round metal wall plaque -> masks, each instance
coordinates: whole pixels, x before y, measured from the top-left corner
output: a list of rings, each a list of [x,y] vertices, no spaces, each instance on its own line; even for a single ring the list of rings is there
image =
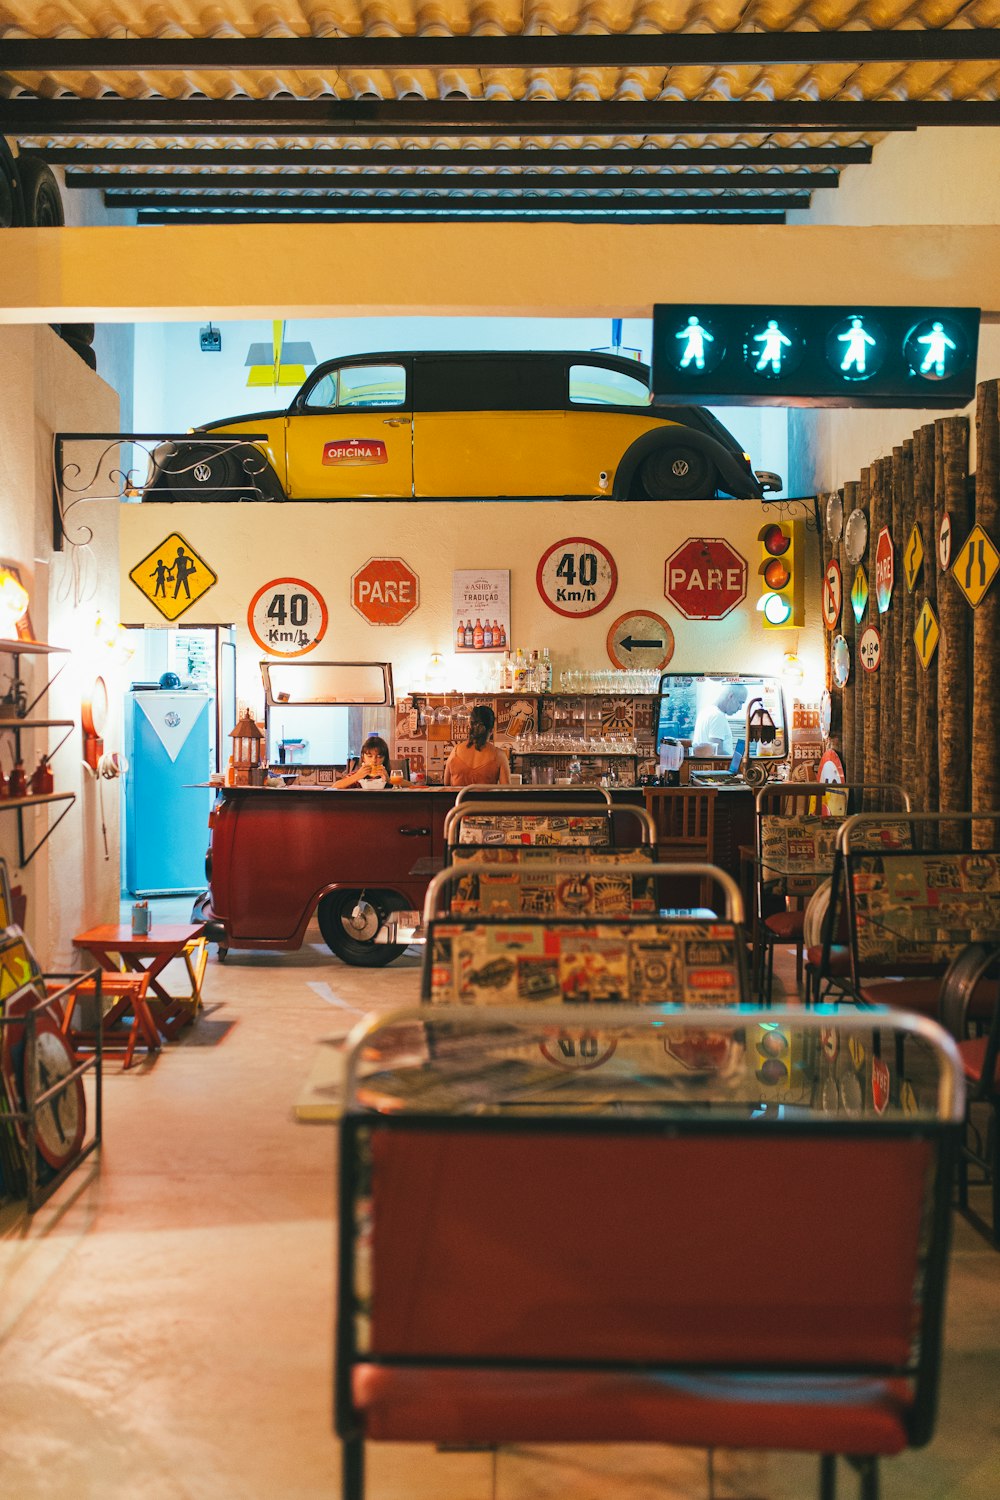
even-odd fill
[[[862,509],[854,509],[847,519],[844,531],[845,550],[848,561],[855,565],[861,562],[866,552],[868,541],[868,518]]]
[[[824,688],[821,694],[819,706],[819,727],[821,736],[824,741],[829,740],[832,724],[832,697],[828,689]]]
[[[850,678],[851,666],[851,656],[849,644],[843,635],[838,634],[833,637],[832,648],[832,672],[834,683],[839,687],[844,687]]]

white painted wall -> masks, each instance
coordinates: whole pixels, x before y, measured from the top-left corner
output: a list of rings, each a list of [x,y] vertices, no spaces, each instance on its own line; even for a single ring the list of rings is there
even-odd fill
[[[936,128],[885,136],[876,147],[871,165],[845,168],[838,189],[815,191],[810,212],[789,214],[789,224],[844,226],[912,225],[1000,225],[1000,131],[975,128]],[[922,426],[949,413],[936,410],[853,410],[800,411],[791,415],[789,481],[800,494],[831,490],[858,476],[861,469],[884,457]],[[1000,325],[987,321],[981,329],[976,382],[1000,377]],[[940,299],[935,237],[929,228],[925,266],[926,290],[921,296],[922,305],[932,305]],[[960,410],[970,419],[970,468],[975,469],[975,402]],[[999,308],[983,307],[984,314],[1000,316]],[[881,275],[885,266],[878,265],[871,274]]]
[[[234,624],[237,632],[238,696],[263,716],[263,693],[259,664],[263,654],[247,631],[250,599],[271,579],[301,577],[324,596],[331,616],[327,636],[312,655],[321,660],[391,660],[398,693],[424,686],[431,652],[444,654],[446,687],[477,689],[479,659],[452,653],[452,570],[485,567],[511,570],[512,646],[550,648],[557,677],[562,668],[609,668],[606,637],[618,616],[636,610],[650,610],[668,620],[676,640],[673,670],[781,671],[785,650],[797,651],[807,672],[806,688],[817,696],[823,685],[823,640],[817,611],[804,630],[765,631],[757,611],[760,526],[771,514],[754,501],[691,501],[663,505],[635,502],[409,502],[355,504],[146,504],[121,508],[121,608],[128,624],[161,624],[163,618],[127,575],[175,530],[220,580],[181,617],[188,624]],[[749,562],[748,602],[719,622],[692,622],[685,619],[664,598],[665,559],[689,536],[727,537]],[[559,539],[582,535],[597,540],[613,554],[619,573],[618,591],[605,609],[588,619],[568,619],[551,610],[535,586],[537,561]],[[351,576],[372,557],[400,556],[420,578],[420,606],[408,620],[396,627],[370,626],[351,604]],[[806,600],[819,598],[817,537],[810,532]]]
[[[788,224],[829,225],[994,225],[1000,222],[1000,139],[995,129],[972,127],[934,128],[887,135],[875,147],[872,163],[843,169],[838,189],[815,191],[809,213],[789,213]]]
[[[102,657],[92,628],[99,610],[118,619],[117,534],[118,503],[111,501],[88,501],[74,508],[66,522],[77,541],[92,527],[90,544],[55,552],[52,537],[52,434],[57,431],[115,430],[119,420],[116,394],[50,328],[0,327],[0,556],[17,564],[31,596],[30,613],[36,638],[71,649],[69,655],[21,657],[21,670],[34,697],[50,673],[63,669],[33,713],[36,717],[72,719],[77,727],[52,761],[56,791],[76,792],[77,802],[26,868],[18,870],[17,813],[0,812],[0,851],[7,860],[12,880],[25,888],[28,898],[27,932],[44,967],[71,968],[73,953],[69,939],[84,926],[115,919],[118,908],[118,798],[115,784],[98,785],[82,768],[81,702],[98,670],[107,680],[113,705],[105,735],[107,750],[120,748],[119,679]],[[47,832],[58,803],[22,811],[27,848]],[[62,731],[35,730],[22,733],[27,774]],[[75,453],[85,483],[94,454],[81,448]],[[0,731],[4,770],[9,773],[12,736]],[[10,658],[0,656],[0,674],[10,670]],[[101,827],[101,793],[108,854]]]

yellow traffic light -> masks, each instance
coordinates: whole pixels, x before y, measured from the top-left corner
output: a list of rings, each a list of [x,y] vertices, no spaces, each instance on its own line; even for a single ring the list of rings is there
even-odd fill
[[[762,526],[758,534],[761,545],[761,559],[758,570],[761,580],[761,596],[756,607],[762,614],[765,628],[775,629],[801,627],[804,619],[804,601],[802,541],[802,522],[798,520],[771,521]]]

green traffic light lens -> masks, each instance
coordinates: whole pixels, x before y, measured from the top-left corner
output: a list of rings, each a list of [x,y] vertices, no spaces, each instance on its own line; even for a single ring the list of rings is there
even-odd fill
[[[765,598],[763,611],[765,618],[770,625],[778,626],[786,624],[792,615],[792,607],[788,600],[780,594],[770,594]]]

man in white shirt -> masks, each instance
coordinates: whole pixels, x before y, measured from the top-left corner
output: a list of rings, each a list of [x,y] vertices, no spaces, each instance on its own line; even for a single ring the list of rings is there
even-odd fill
[[[734,739],[729,717],[741,709],[746,701],[747,689],[743,683],[724,683],[720,689],[715,703],[706,703],[696,717],[692,738],[692,744],[715,743],[718,755],[731,757],[734,749]]]

